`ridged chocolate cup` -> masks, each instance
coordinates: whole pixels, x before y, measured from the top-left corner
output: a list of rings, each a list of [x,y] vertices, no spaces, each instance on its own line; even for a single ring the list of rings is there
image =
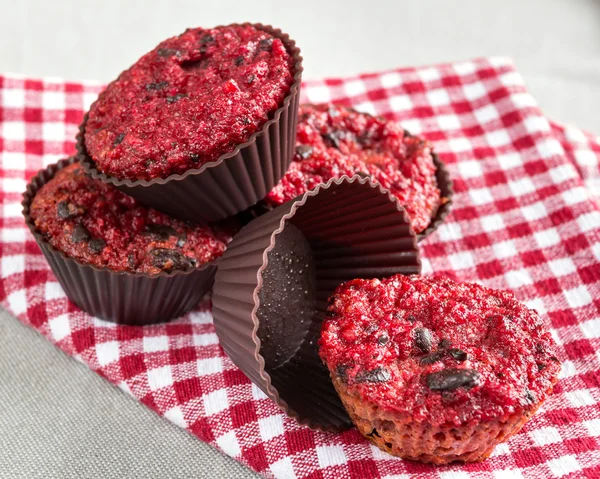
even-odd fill
[[[52,246],[36,229],[30,214],[31,203],[37,192],[61,169],[76,161],[73,157],[51,165],[33,177],[24,194],[22,204],[25,221],[54,273],[69,299],[90,315],[114,322],[133,325],[151,324],[171,320],[184,314],[196,306],[212,286],[217,267],[215,260],[188,271],[163,272],[156,275],[140,273],[116,272],[104,267],[98,267],[83,263],[66,255]]]
[[[436,153],[432,153],[432,158],[436,168],[436,178],[443,203],[439,206],[432,219],[428,227],[420,233],[417,234],[417,241],[419,242],[425,239],[433,233],[444,221],[451,209],[453,194],[453,184],[445,164],[441,161]],[[273,209],[273,207],[264,201],[261,201],[237,215],[239,220],[242,224],[246,224],[258,217]]]
[[[235,236],[220,260],[213,290],[213,312],[216,331],[223,348],[232,360],[246,375],[290,416],[310,427],[328,431],[338,431],[351,427],[352,423],[331,382],[328,371],[319,358],[317,342],[330,295],[339,284],[354,278],[386,277],[397,273],[412,274],[419,273],[421,268],[416,238],[405,213],[398,201],[379,185],[366,178],[345,176],[321,185],[299,197],[266,213],[248,224]]]
[[[199,169],[191,169],[183,173],[150,180],[140,180],[120,179],[100,171],[88,153],[85,143],[85,130],[88,117],[86,113],[76,138],[77,158],[91,177],[112,185],[135,198],[142,203],[184,220],[199,221],[218,221],[243,211],[265,197],[285,174],[293,157],[295,144],[301,77],[303,69],[300,50],[289,36],[278,29],[260,24],[252,24],[256,28],[262,30],[283,41],[294,62],[294,78],[290,90],[279,107],[267,122],[245,142],[236,146],[232,151],[222,155],[216,160],[203,164]]]

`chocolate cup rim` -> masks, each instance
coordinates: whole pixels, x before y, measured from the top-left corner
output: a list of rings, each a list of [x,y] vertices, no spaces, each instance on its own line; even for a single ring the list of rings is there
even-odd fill
[[[273,113],[273,117],[264,123],[260,129],[252,134],[246,142],[236,145],[234,149],[221,155],[215,160],[205,163],[198,168],[190,169],[180,174],[172,174],[165,178],[160,177],[149,180],[133,180],[126,178],[121,179],[100,171],[88,152],[85,143],[85,130],[89,114],[89,110],[85,114],[83,120],[79,126],[79,130],[76,136],[76,157],[80,162],[88,175],[105,183],[111,184],[117,187],[147,187],[155,185],[163,185],[171,181],[180,181],[190,176],[200,175],[209,169],[217,167],[226,160],[235,156],[242,150],[254,144],[262,136],[266,135],[271,125],[278,122],[284,110],[288,109],[292,99],[299,94],[303,69],[301,51],[294,40],[280,29],[260,23],[234,23],[227,25],[220,25],[213,28],[220,28],[228,26],[250,26],[266,32],[279,39],[284,43],[293,60],[294,73],[293,82],[280,107]]]
[[[266,371],[264,358],[260,353],[262,343],[258,335],[260,320],[257,315],[260,304],[259,293],[263,286],[263,272],[268,266],[268,253],[274,248],[277,236],[284,230],[287,221],[295,216],[297,209],[305,205],[308,198],[318,195],[321,190],[326,190],[334,184],[339,185],[344,182],[365,184],[367,183],[382,194],[387,195],[402,215],[409,228],[409,232],[413,240],[411,245],[417,253],[416,257],[419,270],[419,275],[422,267],[422,262],[416,236],[406,212],[396,196],[392,194],[379,183],[368,177],[342,175],[344,176],[333,178],[298,197],[292,201],[289,212],[282,216],[276,228],[272,230],[270,244],[263,250],[263,262],[257,271],[257,284],[253,293],[254,305],[251,316],[253,324],[252,339],[255,344],[254,359],[260,366],[260,375],[271,398],[288,416],[294,419],[300,424],[315,429],[327,432],[338,432],[342,429],[331,426],[326,427],[317,423],[311,418],[300,418],[299,414],[279,395],[279,391],[272,383],[270,374]]]
[[[441,198],[446,198],[446,202],[438,207],[436,213],[432,218],[427,228],[421,232],[417,234],[417,241],[420,242],[424,240],[437,230],[440,225],[443,224],[446,218],[450,213],[453,203],[454,192],[453,183],[446,165],[439,157],[437,153],[433,152],[431,153],[436,169],[436,179],[440,190]]]
[[[48,183],[58,171],[76,162],[77,157],[69,157],[52,164],[38,171],[38,173],[31,178],[23,195],[23,199],[21,203],[23,208],[22,213],[25,219],[26,224],[38,244],[42,243],[46,245],[52,253],[58,255],[63,261],[71,261],[82,267],[90,268],[99,272],[108,272],[112,274],[151,278],[162,277],[170,277],[182,275],[189,275],[199,271],[214,267],[218,265],[218,259],[204,263],[198,267],[186,271],[176,270],[169,272],[161,272],[154,274],[149,274],[141,272],[117,271],[105,266],[98,266],[83,262],[67,255],[62,251],[54,247],[36,228],[30,213],[31,204],[35,196],[41,188],[34,185],[34,182],[39,179],[43,183],[42,186]],[[45,173],[49,173],[50,177],[45,181],[43,177]]]

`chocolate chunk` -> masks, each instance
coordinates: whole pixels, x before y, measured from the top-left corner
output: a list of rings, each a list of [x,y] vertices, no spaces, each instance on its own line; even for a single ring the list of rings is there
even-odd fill
[[[450,348],[452,346],[452,342],[450,340],[446,339],[442,339],[439,343],[439,348],[444,349]]]
[[[90,249],[93,253],[97,254],[101,253],[106,246],[106,242],[103,239],[99,238],[94,238],[90,240],[88,245]]]
[[[378,337],[377,342],[378,345],[382,346],[388,343],[389,341],[389,337],[388,335],[384,333]]]
[[[386,382],[391,379],[391,375],[389,371],[381,367],[379,367],[371,371],[363,371],[356,375],[355,380],[358,383],[362,383],[366,382],[371,383],[377,383]]]
[[[456,360],[461,362],[466,360],[468,356],[466,352],[461,350],[457,348],[451,348],[447,350],[447,352],[450,356]]]
[[[480,380],[480,375],[477,371],[469,369],[447,369],[433,373],[427,375],[426,382],[428,388],[433,391],[453,391],[461,387],[469,389],[479,384]]]
[[[528,389],[526,389],[525,392],[523,404],[526,405],[534,404],[538,401],[534,393]]]
[[[336,373],[342,382],[346,383],[348,378],[347,375],[347,370],[349,369],[349,365],[338,365],[336,369]]]
[[[344,135],[340,132],[330,132],[323,135],[322,135],[324,139],[329,145],[339,149],[341,136]]]
[[[238,56],[234,61],[235,65],[238,66],[242,65],[244,61],[244,57],[242,56]]]
[[[259,42],[258,47],[259,45],[259,50],[264,51],[271,51],[273,42],[273,38],[268,38],[260,41]]]
[[[176,251],[164,248],[157,248],[150,251],[152,258],[152,262],[154,266],[165,271],[180,270],[186,271],[192,268],[195,262],[191,259]]]
[[[158,82],[150,83],[146,84],[145,89],[148,91],[155,91],[163,89],[167,87],[168,86],[168,82],[164,81],[160,82]]]
[[[167,225],[150,224],[146,226],[146,231],[142,234],[150,236],[153,239],[160,241],[165,241],[169,239],[169,237],[177,235],[177,232],[171,227]]]
[[[166,101],[169,103],[174,103],[185,97],[187,97],[187,94],[181,93],[179,93],[173,96],[168,96],[166,97]]]
[[[130,269],[135,269],[135,257],[133,253],[130,253],[128,256],[128,264]]]
[[[75,217],[79,215],[83,212],[83,208],[79,208],[71,203],[66,201],[62,201],[57,204],[57,214],[59,218],[63,219],[67,219]]]
[[[432,348],[432,337],[431,332],[428,328],[419,327],[414,329],[414,338],[415,344],[423,353],[427,353],[431,352]]]
[[[118,145],[122,142],[126,135],[124,134],[126,133],[120,133],[115,139],[113,142],[113,146],[117,146]]]
[[[74,243],[80,243],[80,242],[89,240],[91,236],[89,232],[83,225],[79,224],[74,227],[74,228],[72,232],[71,237]]]
[[[422,366],[426,365],[430,365],[442,360],[443,359],[445,355],[445,351],[437,351],[433,353],[428,355],[421,358],[419,362]]]
[[[254,74],[252,74],[248,76],[246,81],[247,81],[248,84],[252,84],[256,78]]]
[[[312,155],[313,149],[311,146],[302,144],[297,146],[295,150],[296,152],[303,160],[308,158]]]
[[[169,57],[178,53],[177,51],[173,49],[159,48],[157,51],[157,55],[160,57]]]

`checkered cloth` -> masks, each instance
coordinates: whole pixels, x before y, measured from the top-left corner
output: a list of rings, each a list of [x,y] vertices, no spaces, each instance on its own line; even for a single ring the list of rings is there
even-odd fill
[[[406,478],[415,473],[422,478],[492,478],[600,477],[600,206],[591,198],[598,194],[600,142],[580,130],[553,125],[545,119],[509,59],[493,58],[424,68],[398,70],[349,78],[306,82],[303,99],[312,102],[334,101],[366,111],[402,121],[407,130],[430,138],[454,177],[456,195],[452,214],[433,236],[422,243],[424,273],[439,272],[463,281],[477,281],[494,288],[507,288],[542,314],[562,352],[562,376],[555,393],[519,434],[497,448],[490,459],[480,464],[456,465],[438,468],[395,458],[370,445],[354,430],[339,434],[315,432],[290,420],[224,356],[216,337],[208,302],[185,317],[167,324],[144,327],[119,326],[89,317],[68,301],[22,220],[19,202],[27,180],[39,169],[73,152],[73,139],[83,113],[100,89],[100,85],[47,80],[30,80],[13,76],[0,77],[0,179],[2,200],[0,234],[0,304],[66,352],[161,415],[266,476],[280,478]]]

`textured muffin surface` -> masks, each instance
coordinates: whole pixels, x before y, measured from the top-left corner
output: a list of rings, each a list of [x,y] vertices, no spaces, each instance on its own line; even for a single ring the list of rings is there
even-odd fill
[[[551,391],[560,368],[553,341],[535,311],[529,309],[508,292],[492,290],[476,284],[459,284],[448,279],[398,275],[384,280],[354,280],[340,286],[330,300],[329,313],[323,325],[319,353],[333,376],[351,395],[387,414],[395,415],[405,421],[436,426],[465,426],[500,420],[535,410]]]
[[[79,164],[73,163],[57,172],[53,178],[38,191],[31,204],[30,214],[36,228],[50,244],[67,255],[84,263],[100,267],[109,267],[112,271],[154,274],[179,270],[190,270],[219,257],[225,250],[229,235],[215,226],[193,225],[174,219],[159,211],[142,206],[131,197],[111,186],[86,176]]]
[[[260,129],[276,109],[280,107],[293,82],[293,59],[280,39],[250,25],[232,26],[210,29],[194,28],[163,42],[125,71],[101,93],[91,108],[85,131],[85,143],[88,153],[100,171],[118,178],[141,179],[165,178],[172,174],[180,174],[214,160],[248,140],[251,135]]]
[[[370,176],[393,194],[407,211],[414,230],[418,233],[426,229],[438,208],[445,199],[441,198],[435,175],[436,170],[431,153],[431,144],[424,139],[407,134],[399,124],[333,105],[300,105],[296,149],[293,161],[286,175],[264,200],[268,205],[277,206],[293,199],[320,184],[343,175],[359,175]]]

